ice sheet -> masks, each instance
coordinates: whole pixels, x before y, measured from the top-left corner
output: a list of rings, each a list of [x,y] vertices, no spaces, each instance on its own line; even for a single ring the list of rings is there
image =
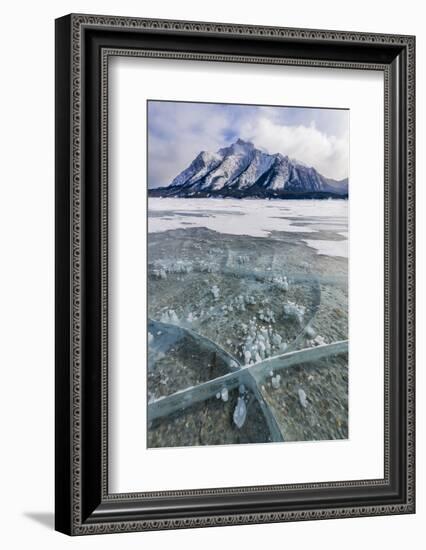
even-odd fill
[[[258,237],[267,237],[274,231],[301,233],[314,233],[324,230],[335,234],[337,239],[343,236],[346,240],[310,240],[304,239],[308,246],[314,248],[321,254],[348,257],[347,225],[348,219],[348,200],[312,200],[218,199],[150,198],[148,202],[148,229],[150,233],[198,227],[204,227],[224,234],[247,235]]]

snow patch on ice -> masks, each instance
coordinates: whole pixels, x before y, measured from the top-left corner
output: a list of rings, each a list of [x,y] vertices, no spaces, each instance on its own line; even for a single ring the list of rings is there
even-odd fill
[[[333,241],[319,240],[301,239],[311,248],[315,248],[318,254],[336,257],[341,257],[348,258],[348,241],[346,240]]]

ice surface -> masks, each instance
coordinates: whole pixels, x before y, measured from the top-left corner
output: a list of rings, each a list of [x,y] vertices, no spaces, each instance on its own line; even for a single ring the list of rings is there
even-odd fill
[[[272,231],[299,233],[316,233],[324,228],[335,234],[337,239],[344,236],[344,240],[327,240],[305,239],[306,244],[315,249],[321,254],[348,257],[348,235],[345,229],[348,217],[348,200],[312,200],[220,199],[150,198],[148,202],[148,232],[153,233],[171,230],[204,227],[220,233],[236,235],[246,235],[258,237],[268,237]],[[210,215],[204,215],[208,211]]]

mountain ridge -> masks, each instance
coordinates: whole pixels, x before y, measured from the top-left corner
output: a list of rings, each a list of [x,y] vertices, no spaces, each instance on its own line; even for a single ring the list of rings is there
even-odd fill
[[[315,168],[308,166],[281,153],[268,154],[255,147],[252,142],[237,139],[234,143],[215,152],[201,151],[194,159],[189,166],[176,176],[168,186],[150,189],[148,191],[149,196],[198,198],[203,197],[266,198],[348,198],[348,178],[341,180],[334,180],[321,175]]]

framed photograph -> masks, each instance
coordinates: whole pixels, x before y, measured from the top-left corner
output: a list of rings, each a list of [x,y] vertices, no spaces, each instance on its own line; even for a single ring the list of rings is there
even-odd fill
[[[415,37],[405,36],[72,14],[56,20],[56,530],[73,535],[414,513],[414,329]]]

